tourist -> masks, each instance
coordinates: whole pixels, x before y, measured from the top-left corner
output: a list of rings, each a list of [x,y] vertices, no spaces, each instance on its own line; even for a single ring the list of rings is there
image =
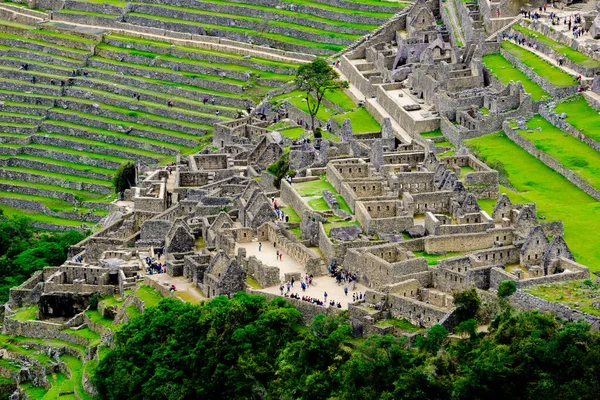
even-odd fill
[[[337,308],[342,308],[342,307],[340,302],[337,303]]]
[[[35,84],[37,80],[35,76],[32,76],[31,79],[31,83]]]
[[[203,103],[205,106],[208,101],[208,97],[205,96],[203,99]]]
[[[346,285],[344,288],[344,293],[346,297],[348,294],[348,288]]]
[[[363,295],[362,292],[359,292],[359,300],[362,300],[363,299]]]
[[[497,13],[497,17],[499,18],[501,13],[500,8],[497,8],[496,13]]]
[[[215,103],[215,99],[213,96],[211,99],[211,103],[214,107]]]
[[[287,287],[287,293],[291,292],[290,291],[291,285],[289,280],[286,285]],[[293,278],[292,279],[293,281]]]
[[[279,254],[279,261],[283,261],[282,260],[283,253],[281,251]]]
[[[219,117],[220,112],[218,109],[215,113],[216,117]]]
[[[291,280],[291,285],[293,288],[293,285],[295,281],[294,277],[292,277]]]
[[[306,291],[306,284],[303,282],[301,282],[301,287],[304,292]]]
[[[356,293],[353,293],[353,302],[357,301],[356,300]]]
[[[168,103],[168,107],[172,108],[173,106],[173,101],[169,100]]]
[[[282,283],[280,286],[280,292],[282,296],[284,293],[284,286]]]
[[[328,295],[326,291],[324,293],[324,297],[325,303],[327,301],[327,297]]]
[[[278,249],[276,252],[276,261],[279,257],[279,253],[280,254]]]
[[[176,286],[173,284],[172,284],[169,290],[171,293],[176,291]]]
[[[260,253],[262,249],[262,244],[260,241],[259,244],[258,249]]]

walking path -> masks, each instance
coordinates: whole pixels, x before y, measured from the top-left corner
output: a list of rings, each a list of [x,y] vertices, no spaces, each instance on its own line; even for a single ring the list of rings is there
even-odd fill
[[[441,4],[445,6],[448,12],[448,16],[451,20],[453,27],[453,31],[456,37],[455,38],[456,43],[458,46],[461,42],[461,47],[466,44],[466,40],[464,34],[462,30],[462,25],[459,20],[458,16],[458,12],[455,5],[454,1],[450,0],[442,3]]]

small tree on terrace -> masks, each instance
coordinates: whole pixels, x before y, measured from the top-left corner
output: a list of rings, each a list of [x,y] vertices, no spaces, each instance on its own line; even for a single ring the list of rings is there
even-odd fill
[[[135,178],[136,174],[135,170],[135,166],[132,162],[128,162],[119,166],[117,170],[113,179],[113,183],[115,187],[115,192],[118,193],[122,192],[129,188],[135,184]]]
[[[298,69],[296,79],[296,84],[298,88],[305,93],[306,103],[311,119],[311,129],[315,132],[315,118],[325,94],[329,90],[333,90],[339,88],[348,88],[348,82],[339,80],[339,75],[324,59],[317,59],[308,64],[301,65]]]

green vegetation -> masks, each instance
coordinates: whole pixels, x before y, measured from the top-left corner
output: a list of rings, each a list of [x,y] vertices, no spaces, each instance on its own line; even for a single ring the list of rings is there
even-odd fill
[[[315,132],[315,120],[326,92],[348,87],[348,81],[340,81],[338,73],[331,67],[327,61],[318,58],[310,63],[301,65],[298,69],[295,81],[298,89],[303,92],[306,103],[311,120],[311,130]]]
[[[52,234],[39,234],[31,227],[31,220],[17,216],[7,216],[0,213],[0,276],[2,283],[0,287],[0,301],[4,302],[8,300],[8,294],[9,288],[20,284],[30,277],[34,272],[46,266],[58,266],[66,260],[68,247],[81,241],[85,236],[78,232],[74,231]],[[35,315],[35,311],[29,309],[17,314],[19,318],[31,319],[31,314]]]
[[[99,345],[101,338],[100,334],[99,334],[87,327],[85,328],[75,329],[69,328],[62,330],[66,333],[81,337],[88,341],[88,346],[92,346],[91,347]]]
[[[530,68],[538,75],[545,79],[555,87],[566,87],[575,85],[576,82],[574,78],[557,67],[533,53],[524,48],[505,40],[502,43],[502,48],[514,56]]]
[[[38,310],[39,309],[37,305],[33,305],[17,310],[17,312],[11,317],[14,319],[18,321],[36,320],[36,314]]]
[[[427,261],[429,266],[430,265],[436,265],[439,261],[444,259],[462,255],[464,253],[460,252],[448,252],[444,254],[433,254],[427,253],[424,251],[417,251],[413,252],[416,257],[424,257]]]
[[[567,122],[588,137],[600,143],[600,113],[590,105],[582,95],[577,95],[566,99],[557,104],[554,111],[559,114],[563,112],[567,114],[566,121]]]
[[[523,289],[528,293],[542,298],[548,301],[565,304],[574,309],[593,315],[600,316],[600,309],[592,305],[592,303],[597,303],[600,293],[600,286],[591,280],[568,281],[557,283],[533,286]]]
[[[538,42],[547,45],[553,50],[563,55],[570,60],[587,68],[596,68],[600,67],[600,61],[591,58],[582,53],[571,48],[571,47],[556,41],[536,31],[531,30],[518,24],[516,24],[511,27],[515,30],[535,39]]]
[[[118,193],[123,192],[128,189],[132,187],[135,182],[136,174],[136,170],[134,164],[130,162],[120,165],[116,172],[113,180],[113,184],[115,188],[115,192]]]
[[[425,138],[443,137],[443,135],[440,128],[437,129],[432,131],[427,132],[423,132],[419,135]]]
[[[600,387],[600,379],[597,373],[600,353],[600,334],[583,322],[556,321],[553,316],[533,312],[523,313],[505,307],[490,324],[489,333],[477,332],[477,320],[466,319],[455,329],[462,339],[450,340],[448,331],[437,324],[411,342],[406,338],[376,335],[358,340],[350,338],[352,330],[345,315],[335,317],[320,315],[314,318],[308,328],[302,325],[300,312],[280,297],[268,302],[265,297],[239,293],[229,299],[223,295],[201,305],[185,304],[173,299],[166,299],[125,326],[116,337],[115,348],[100,361],[93,378],[101,398],[126,398],[134,400],[150,398],[247,398],[251,391],[267,398],[340,399],[447,399],[502,398],[594,399]],[[457,294],[466,316],[479,317],[477,296]],[[402,321],[383,321],[410,330],[416,329]]]
[[[157,305],[159,301],[163,298],[162,294],[155,289],[151,287],[143,284],[140,288],[135,291],[134,295],[139,298],[143,301],[146,307],[153,307]]]
[[[534,144],[536,148],[544,152],[555,159],[560,163],[597,189],[600,189],[600,154],[588,145],[565,133],[540,116],[537,115],[527,122],[528,130],[516,130],[517,133]]]
[[[404,318],[400,319],[392,318],[388,318],[377,322],[375,325],[381,327],[390,326],[394,326],[404,331],[411,332],[418,332],[423,329],[414,325]]]
[[[276,188],[279,188],[281,184],[281,180],[288,174],[289,170],[289,153],[287,150],[276,162],[268,166],[266,170],[271,175],[275,176],[273,183]]]
[[[600,270],[600,249],[597,245],[600,241],[600,233],[597,228],[600,224],[600,204],[559,174],[548,167],[525,151],[506,137],[504,133],[500,132],[465,141],[467,146],[483,161],[490,165],[500,165],[504,171],[505,184],[500,189],[500,193],[506,193],[514,203],[536,203],[538,215],[544,216],[548,220],[559,220],[564,223],[565,231],[564,237],[571,250],[579,262],[587,266],[593,271]],[[510,157],[505,156],[510,153]]]
[[[280,207],[280,211],[281,209],[285,214],[285,215],[289,217],[289,223],[297,223],[301,222],[301,218],[292,207]]]
[[[550,95],[536,83],[515,67],[499,53],[483,56],[483,62],[486,67],[501,83],[506,85],[511,81],[516,82],[520,81],[527,93],[531,94],[533,102],[549,97]]]
[[[343,125],[344,119],[349,118],[351,122],[353,134],[380,132],[381,130],[381,126],[375,119],[366,109],[361,107],[356,109],[355,111],[339,114],[332,117],[341,127]]]

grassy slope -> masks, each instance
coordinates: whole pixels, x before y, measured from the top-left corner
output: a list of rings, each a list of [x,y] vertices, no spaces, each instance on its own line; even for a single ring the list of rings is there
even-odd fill
[[[517,58],[527,66],[531,68],[536,74],[544,78],[556,87],[566,87],[575,85],[576,82],[573,77],[563,71],[535,54],[511,42],[505,40],[502,43],[502,48]]]
[[[533,130],[517,130],[517,132],[526,139],[534,144],[536,148],[541,150],[552,157],[571,170],[577,175],[592,185],[595,189],[600,189],[600,154],[588,145],[565,133],[540,116],[534,116],[526,125]]]
[[[555,112],[560,113],[566,113],[567,115],[566,121],[571,125],[582,132],[583,134],[600,143],[600,113],[592,107],[591,107],[583,96],[578,95],[568,99],[556,105]]]
[[[537,84],[530,79],[522,72],[516,68],[500,54],[491,54],[483,57],[483,63],[500,82],[507,85],[510,81],[521,82],[526,92],[531,94],[533,102],[551,96]]]
[[[600,247],[596,244],[600,243],[600,232],[597,227],[600,226],[600,203],[582,191],[559,174],[543,164],[514,143],[503,134],[503,132],[486,135],[479,138],[467,140],[465,143],[488,161],[499,161],[503,163],[508,175],[508,180],[516,191],[506,188],[501,188],[515,203],[532,202],[537,203],[538,215],[543,215],[548,220],[562,220],[565,227],[565,239],[578,261],[588,266],[592,270],[600,270]],[[485,205],[488,210],[492,202],[487,201]]]

